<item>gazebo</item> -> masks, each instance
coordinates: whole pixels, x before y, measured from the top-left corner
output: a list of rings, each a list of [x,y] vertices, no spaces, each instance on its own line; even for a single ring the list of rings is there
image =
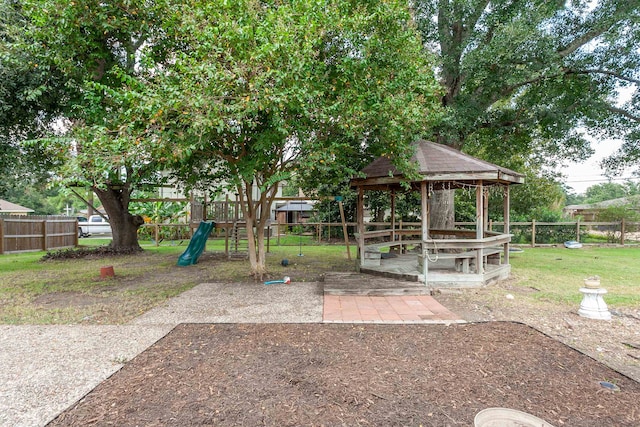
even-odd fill
[[[482,286],[493,280],[502,280],[510,274],[509,253],[509,189],[511,185],[524,183],[524,175],[473,157],[444,145],[419,140],[415,145],[415,154],[412,160],[416,162],[419,178],[408,179],[394,167],[390,159],[383,157],[378,158],[362,170],[363,177],[352,178],[350,185],[358,191],[357,219],[358,229],[357,233],[360,271],[422,282],[429,287],[467,287]],[[476,216],[474,229],[431,229],[429,221],[432,191],[466,189],[475,192],[475,202]],[[364,219],[364,199],[365,191],[380,190],[389,192],[391,197],[391,228],[367,231]],[[415,229],[399,228],[395,220],[395,192],[408,190],[419,191],[421,196],[421,228]],[[490,231],[488,225],[489,187],[499,186],[502,190],[504,227],[501,233]]]

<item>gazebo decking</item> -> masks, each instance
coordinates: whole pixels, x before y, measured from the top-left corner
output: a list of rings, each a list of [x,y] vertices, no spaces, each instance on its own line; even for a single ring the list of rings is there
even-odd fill
[[[361,272],[422,282],[431,288],[446,287],[475,287],[484,286],[492,281],[506,279],[510,272],[510,265],[504,251],[507,250],[511,235],[487,232],[482,239],[464,238],[474,231],[462,230],[430,230],[430,235],[440,234],[457,237],[448,239],[431,239],[425,242],[406,239],[411,234],[406,231],[415,233],[421,230],[396,230],[396,235],[406,237],[403,239],[388,240],[378,243],[365,244],[360,266]],[[391,234],[389,229],[370,232],[364,232],[365,242],[372,237],[379,241],[382,234]],[[389,247],[389,252],[385,252],[385,247]]]
[[[429,265],[427,288],[459,288],[484,286],[495,280],[502,280],[508,277],[511,269],[509,264],[485,264],[482,273],[471,272],[465,273],[457,271],[454,259],[439,259],[438,261]],[[387,277],[393,277],[408,281],[425,282],[423,268],[419,263],[415,254],[400,254],[395,257],[381,260],[380,265],[376,266],[372,265],[361,267],[359,272]]]

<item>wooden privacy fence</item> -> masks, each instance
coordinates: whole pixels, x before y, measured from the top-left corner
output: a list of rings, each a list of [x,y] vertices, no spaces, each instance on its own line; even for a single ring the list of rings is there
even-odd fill
[[[33,251],[43,251],[78,246],[78,224],[76,217],[60,216],[40,216],[34,215],[24,216],[0,215],[0,254]]]

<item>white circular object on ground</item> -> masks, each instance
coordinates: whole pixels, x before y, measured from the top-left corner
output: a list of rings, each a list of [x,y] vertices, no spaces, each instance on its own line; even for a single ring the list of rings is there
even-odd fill
[[[539,418],[527,413],[520,411],[507,408],[488,408],[477,413],[474,419],[474,426],[477,427],[555,427],[554,426]]]

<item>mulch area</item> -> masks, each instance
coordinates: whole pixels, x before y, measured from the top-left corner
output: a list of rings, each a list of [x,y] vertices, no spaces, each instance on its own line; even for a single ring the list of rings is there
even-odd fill
[[[507,322],[443,325],[309,324],[182,324],[127,364],[119,371],[50,423],[54,426],[116,425],[235,426],[241,425],[298,426],[364,426],[368,425],[403,426],[472,426],[476,412],[489,407],[506,407],[530,413],[556,426],[640,426],[640,384],[526,325]],[[621,390],[613,391],[601,387],[600,380],[615,383]]]

